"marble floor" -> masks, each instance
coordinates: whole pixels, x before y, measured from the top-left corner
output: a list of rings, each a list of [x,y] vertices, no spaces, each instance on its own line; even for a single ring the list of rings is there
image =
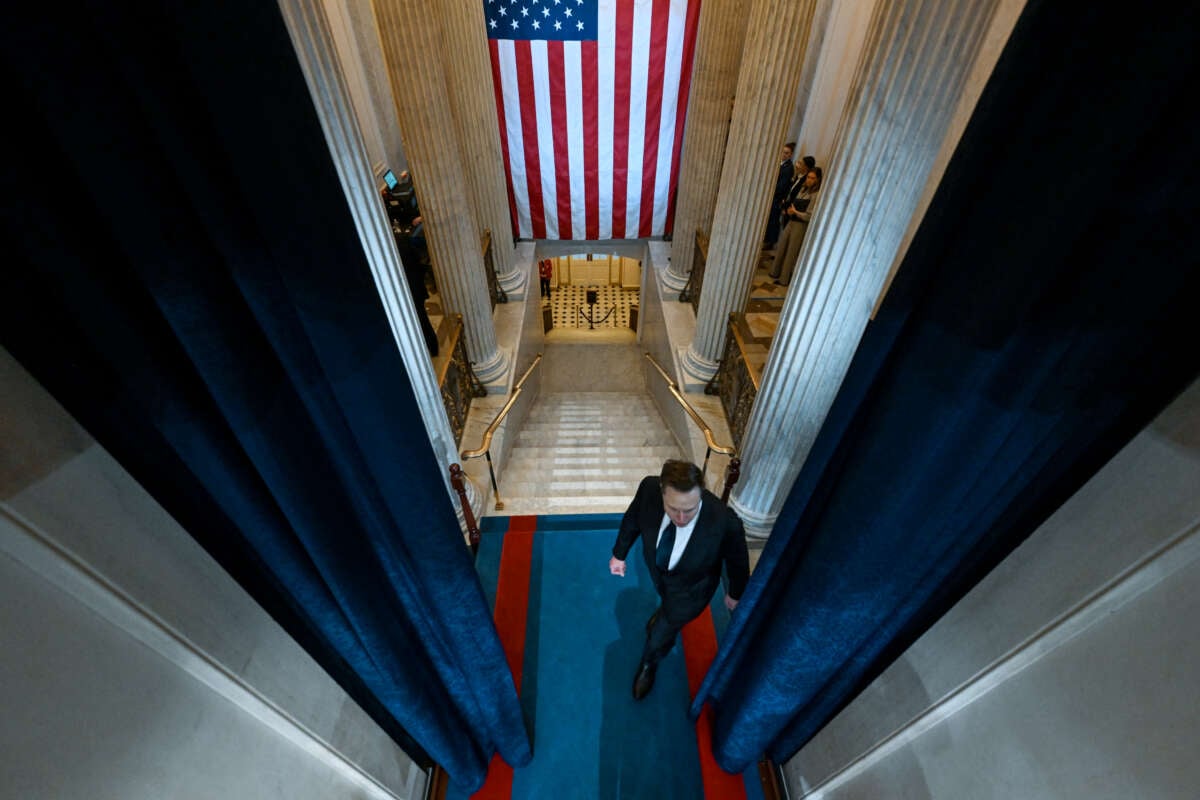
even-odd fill
[[[628,329],[630,324],[630,308],[638,302],[639,292],[635,289],[630,289],[617,286],[594,287],[582,286],[560,286],[552,290],[549,305],[552,311],[553,327],[557,329],[570,328],[585,329]],[[444,317],[442,301],[431,281],[427,285],[431,294],[425,302],[425,308],[432,324],[436,330]],[[587,302],[587,293],[589,289],[597,291],[597,303],[591,307]]]
[[[745,317],[741,332],[747,347],[747,362],[761,373],[766,360],[770,345],[776,331],[788,287],[775,284],[769,273],[772,263],[772,253],[764,250],[753,277],[745,311]]]
[[[554,328],[571,328],[588,330],[629,328],[631,306],[637,303],[639,294],[636,289],[628,289],[618,286],[560,286],[551,290],[550,304]],[[589,290],[597,292],[597,302],[593,305],[587,304],[587,294]]]
[[[630,307],[638,302],[638,290],[612,287],[561,286],[553,290],[549,304],[552,311],[553,327],[551,333],[556,339],[576,339],[584,342],[593,334],[605,337],[604,331],[612,341],[625,341],[630,333]],[[777,327],[788,287],[776,285],[770,275],[773,253],[765,249],[761,255],[753,277],[745,311],[745,320],[742,333],[747,346],[749,364],[761,372]],[[431,278],[426,281],[430,294],[424,305],[432,325],[436,331],[444,318],[443,303]],[[592,317],[591,325],[579,311],[589,312],[585,294],[588,288],[596,288],[598,292],[597,304],[590,309]]]

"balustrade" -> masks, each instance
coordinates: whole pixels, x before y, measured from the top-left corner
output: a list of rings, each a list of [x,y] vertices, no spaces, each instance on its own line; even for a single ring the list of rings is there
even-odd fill
[[[500,283],[496,272],[491,233],[490,229],[485,229],[481,238],[481,244],[492,310],[494,310],[497,303],[508,303],[507,295]]]
[[[692,269],[689,274],[687,282],[679,296],[679,302],[691,302],[694,312],[698,314],[698,308],[707,256],[709,243],[708,235],[697,228],[695,235]]]
[[[719,395],[735,448],[741,448],[745,430],[761,384],[760,370],[747,357],[748,350],[746,342],[749,336],[744,313],[730,312],[723,355],[716,373],[705,388],[705,393]]]
[[[438,369],[438,384],[456,445],[460,444],[462,435],[473,398],[486,396],[487,391],[475,375],[466,354],[463,316],[459,314],[454,317],[449,339],[444,350],[446,354]]]

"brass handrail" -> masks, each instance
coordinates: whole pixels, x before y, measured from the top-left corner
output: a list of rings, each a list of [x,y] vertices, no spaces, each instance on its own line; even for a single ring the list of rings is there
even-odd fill
[[[537,353],[536,357],[515,385],[510,397],[484,432],[480,447],[476,449],[461,451],[461,457],[465,460],[486,455],[492,487],[496,499],[495,510],[503,510],[504,506],[499,494],[493,463],[490,453],[490,445],[495,432],[515,403],[521,393],[523,386],[535,367],[539,364],[543,357],[543,353]]]
[[[444,385],[449,370],[452,364],[452,358],[450,357],[458,343],[458,339],[462,334],[464,329],[464,325],[461,314],[456,314],[451,320],[451,328],[447,338],[446,346],[444,350],[446,354],[446,358],[440,365],[437,372],[437,381],[439,386]]]
[[[645,357],[655,368],[667,384],[668,388],[675,399],[702,431],[706,442],[706,452],[702,469],[702,474],[706,474],[707,466],[711,453],[715,452],[732,457],[736,457],[736,449],[732,446],[719,445],[714,439],[712,430],[700,415],[688,402],[679,390],[675,382],[649,352],[645,352]]]

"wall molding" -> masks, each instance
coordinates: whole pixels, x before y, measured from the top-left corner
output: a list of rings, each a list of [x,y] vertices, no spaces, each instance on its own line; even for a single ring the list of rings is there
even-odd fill
[[[76,600],[86,608],[182,670],[295,746],[359,788],[369,800],[415,800],[418,796],[412,783],[417,770],[410,771],[404,795],[396,794],[332,745],[201,649],[148,608],[50,537],[6,503],[0,502],[0,552]]]
[[[1111,615],[1174,573],[1200,559],[1200,520],[1195,522],[1053,619],[1024,641],[976,673],[951,692],[817,784],[802,789],[797,798],[816,800],[828,799],[848,783],[874,768],[885,759],[979,700],[1043,658]]]

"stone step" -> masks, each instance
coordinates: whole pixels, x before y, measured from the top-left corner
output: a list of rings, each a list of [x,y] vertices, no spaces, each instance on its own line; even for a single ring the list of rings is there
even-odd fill
[[[541,497],[594,496],[611,496],[622,495],[630,499],[643,475],[638,475],[636,479],[624,479],[608,476],[603,479],[580,481],[563,481],[555,480],[533,481],[516,481],[499,478],[502,494],[511,494],[515,496]]]
[[[644,417],[653,420],[660,419],[656,410],[651,404],[638,404],[622,401],[614,404],[596,405],[585,407],[560,407],[554,408],[536,407],[535,414],[526,421],[536,422],[543,419],[602,418]]]
[[[528,434],[542,436],[553,434],[560,434],[572,436],[587,436],[597,433],[640,433],[644,435],[652,435],[657,438],[673,438],[667,430],[650,422],[632,419],[588,422],[584,423],[571,423],[563,425],[541,424],[525,425],[518,434]]]
[[[488,510],[485,515],[514,515],[537,514],[541,515],[585,513],[624,513],[632,499],[632,495],[604,497],[545,498],[523,497],[510,497],[502,491],[504,510]]]
[[[578,428],[599,425],[634,425],[642,427],[653,428],[661,425],[658,418],[645,414],[602,414],[593,416],[573,415],[569,417],[558,417],[543,415],[535,419],[526,420],[523,428]]]
[[[551,435],[574,436],[591,436],[604,433],[626,433],[659,438],[670,438],[669,432],[654,427],[646,423],[639,424],[628,422],[600,421],[585,423],[574,423],[563,425],[544,424],[526,425],[517,436],[523,435],[542,436]]]
[[[593,449],[618,449],[618,447],[663,447],[672,445],[670,440],[657,438],[645,433],[613,433],[597,434],[592,437],[580,437],[580,435],[556,435],[547,433],[530,435],[526,437],[518,438],[514,447],[530,447],[538,449],[563,449],[563,447],[593,447]]]
[[[587,414],[577,412],[552,414],[541,413],[526,420],[526,426],[544,426],[589,424],[608,421],[617,421],[622,422],[635,421],[654,426],[661,424],[658,416],[643,412],[616,413],[602,412]]]
[[[584,453],[568,454],[557,452],[549,454],[539,449],[512,451],[506,464],[506,471],[517,469],[552,470],[616,470],[638,467],[647,463],[660,463],[666,459],[679,456],[677,448],[664,447],[660,448],[639,448],[645,452],[638,454],[631,454],[622,452],[605,455]]]
[[[678,445],[648,394],[594,392],[578,394],[542,395],[535,404],[521,430],[516,433],[501,474],[496,475],[505,509],[485,512],[501,514],[623,513],[644,475],[658,472],[664,459],[683,457]]]

